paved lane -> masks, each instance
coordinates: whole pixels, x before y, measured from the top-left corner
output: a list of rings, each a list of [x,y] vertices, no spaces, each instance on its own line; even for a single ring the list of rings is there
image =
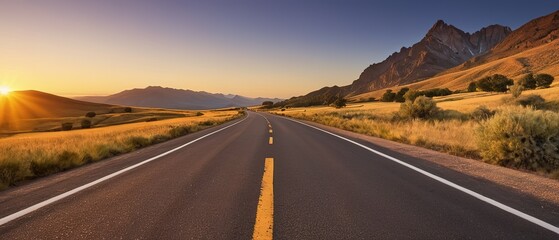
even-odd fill
[[[0,226],[0,239],[250,239],[254,236],[265,238],[269,235],[276,239],[557,239],[559,235],[428,177],[347,141],[281,117],[250,112],[246,119],[194,134],[127,155],[65,173],[73,176],[57,181],[55,177],[44,179],[0,194],[1,218],[98,178],[175,148],[223,127],[229,127],[178,150]],[[559,224],[559,205],[541,210],[538,201],[507,189],[502,188],[388,149],[382,149],[369,143],[362,143],[368,146],[475,191],[555,225]]]

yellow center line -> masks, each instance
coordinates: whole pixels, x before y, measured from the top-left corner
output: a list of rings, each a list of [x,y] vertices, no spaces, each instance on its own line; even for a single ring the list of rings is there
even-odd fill
[[[273,158],[266,158],[265,161],[264,171],[262,180],[261,191],[257,208],[255,227],[254,225],[253,239],[264,240],[273,239],[273,214],[274,210],[273,181],[273,173],[274,163]]]
[[[273,133],[273,130],[271,129],[269,129],[269,133]]]
[[[273,143],[273,137],[269,137],[269,144],[272,145]]]

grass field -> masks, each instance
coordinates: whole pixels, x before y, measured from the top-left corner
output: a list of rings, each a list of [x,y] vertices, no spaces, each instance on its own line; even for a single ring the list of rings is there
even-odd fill
[[[469,93],[454,94],[447,96],[433,98],[441,110],[439,116],[430,120],[414,119],[401,119],[396,116],[401,103],[370,102],[366,103],[353,103],[343,108],[338,109],[333,107],[323,106],[300,108],[292,108],[270,111],[273,113],[310,121],[354,132],[419,146],[459,156],[477,159],[481,159],[476,133],[476,129],[480,126],[479,122],[471,118],[471,112],[479,106],[484,105],[491,109],[496,110],[510,105],[510,103],[502,100],[503,98],[510,97],[511,93],[498,93],[475,92]],[[548,105],[552,105],[556,111],[559,106],[559,87],[533,90],[523,92],[522,95],[536,94],[540,95],[546,99]]]
[[[62,171],[88,163],[93,162],[181,136],[237,118],[244,115],[237,110],[232,109],[228,110],[220,110],[204,111],[200,114],[185,114],[181,111],[182,116],[178,117],[171,112],[164,112],[174,119],[145,122],[145,121],[114,126],[69,131],[30,133],[17,134],[7,137],[0,138],[0,189],[16,183],[22,180],[43,176]],[[120,124],[152,116],[153,112],[149,111],[139,113],[133,117],[114,114],[107,118],[95,117],[100,121],[100,125],[107,121],[112,121]],[[161,117],[161,111],[156,116]],[[110,118],[122,118],[116,120]]]
[[[196,111],[178,110],[132,107],[128,108],[129,112],[126,111],[127,107],[79,101],[42,92],[29,90],[31,91],[20,91],[12,92],[6,96],[0,96],[0,135],[6,135],[29,132],[60,131],[63,123],[71,123],[74,129],[81,129],[81,121],[87,119],[91,121],[93,127],[101,127],[139,122],[164,120],[167,119],[194,116],[199,112]],[[92,118],[88,118],[84,115],[89,112],[93,112],[97,115]]]
[[[122,124],[151,121],[156,121],[175,118],[195,116],[198,111],[174,110],[140,108],[133,108],[133,112],[129,113],[123,111],[124,107],[115,107],[106,112],[101,112],[92,118],[88,118],[83,114],[79,116],[56,117],[24,119],[17,121],[17,123],[12,124],[10,131],[4,131],[4,133],[19,133],[32,132],[55,131],[61,130],[61,123],[73,123],[73,129],[77,129],[81,128],[80,122],[84,119],[89,119],[92,123],[92,127],[103,127]]]

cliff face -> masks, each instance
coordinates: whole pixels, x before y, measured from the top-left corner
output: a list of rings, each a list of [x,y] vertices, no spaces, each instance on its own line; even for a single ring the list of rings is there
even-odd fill
[[[338,97],[347,97],[379,89],[420,81],[457,66],[472,58],[485,54],[502,41],[511,33],[511,29],[505,26],[493,25],[483,28],[473,34],[467,33],[440,20],[434,24],[421,41],[408,48],[404,47],[398,52],[394,53],[382,62],[373,64],[368,67],[361,73],[360,77],[350,85],[341,87],[326,87],[303,96],[288,100],[287,104],[303,106],[309,103],[316,104],[322,104]]]
[[[433,25],[433,26],[422,40],[409,48],[402,48],[399,52],[395,53],[382,62],[370,66],[363,71],[358,80],[354,81],[346,94],[353,95],[383,88],[415,82],[435,75],[445,70],[461,64],[473,57],[484,54],[499,43],[511,32],[510,28],[497,25],[492,25],[484,28],[472,34],[466,33],[459,29],[440,20]]]
[[[559,11],[550,14],[530,21],[511,33],[486,54],[471,59],[466,62],[457,68],[459,71],[491,61],[516,54],[526,50],[546,44],[559,38]]]

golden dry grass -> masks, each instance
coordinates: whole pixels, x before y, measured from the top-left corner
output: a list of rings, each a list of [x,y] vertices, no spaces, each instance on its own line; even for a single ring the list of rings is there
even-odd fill
[[[443,110],[444,116],[438,120],[395,120],[394,116],[400,107],[400,103],[373,102],[348,104],[345,108],[338,109],[326,106],[301,108],[291,108],[271,111],[274,113],[315,122],[359,133],[428,148],[460,156],[479,158],[479,154],[474,131],[480,124],[470,118],[470,113],[479,106],[484,105],[491,109],[497,109],[506,104],[502,99],[509,96],[509,93],[497,93],[475,92],[473,93],[463,93],[434,98],[439,108]],[[523,92],[523,95],[534,94],[540,95],[548,101],[559,101],[559,87],[533,90]]]
[[[228,121],[241,115],[237,110],[221,110],[219,111],[205,111],[203,116],[192,116],[152,122],[142,122],[108,127],[59,132],[51,132],[18,134],[0,139],[0,189],[23,179],[46,175],[119,154],[132,151],[136,149],[190,133],[205,128]]]
[[[92,127],[103,127],[107,126],[131,123],[185,117],[194,116],[198,111],[177,110],[154,109],[144,108],[133,108],[133,113],[126,113],[123,111],[124,107],[114,107],[105,112],[97,112],[97,115],[93,118],[85,118],[85,112],[79,112],[82,114],[73,116],[61,117],[35,118],[25,119],[19,119],[11,122],[9,130],[3,129],[0,132],[7,133],[20,133],[29,132],[52,131],[61,130],[61,123],[72,123],[74,129],[80,128],[80,122],[84,119],[90,119],[92,122]]]
[[[473,129],[477,127],[478,123],[474,121],[450,120],[440,120],[430,121],[422,120],[398,121],[392,120],[390,114],[375,114],[369,111],[341,110],[330,109],[330,111],[314,112],[299,112],[292,111],[276,112],[274,113],[300,119],[307,120],[334,127],[358,133],[382,138],[395,141],[424,147],[456,155],[474,158],[478,158],[477,151],[477,147],[473,133]]]

